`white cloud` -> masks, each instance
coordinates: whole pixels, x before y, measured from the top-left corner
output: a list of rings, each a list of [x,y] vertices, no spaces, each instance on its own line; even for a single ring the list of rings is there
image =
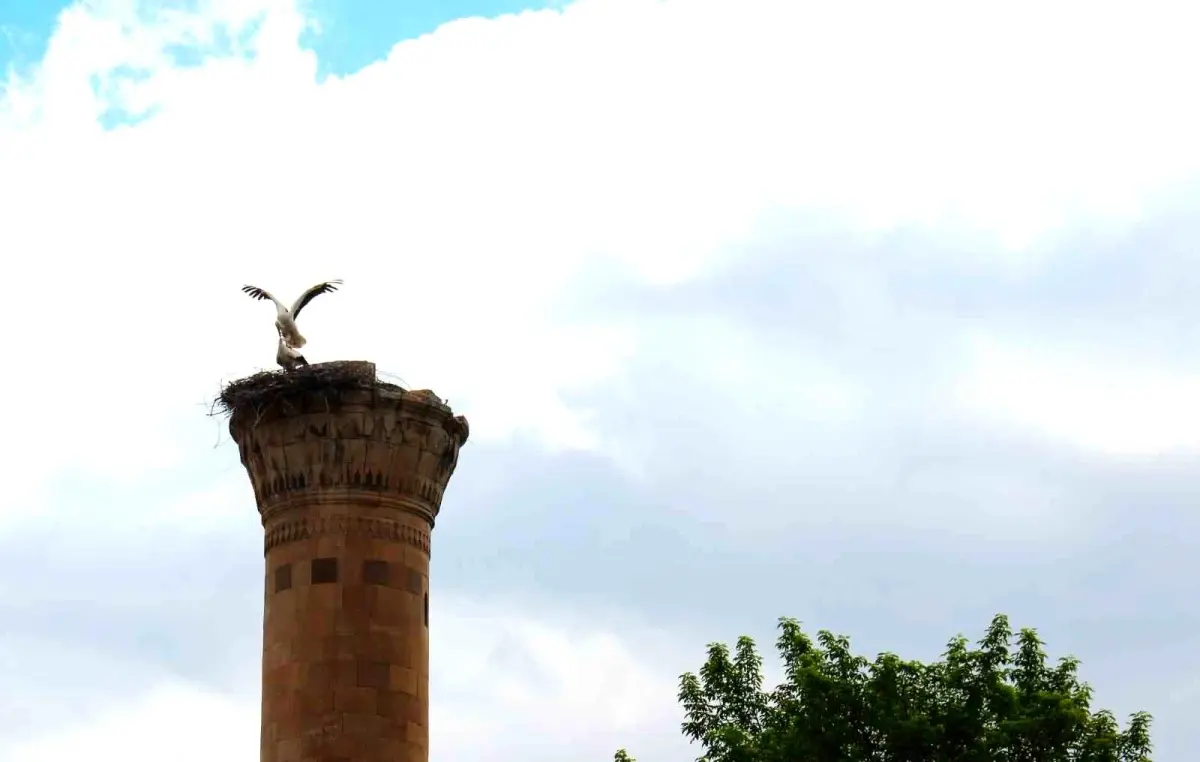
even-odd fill
[[[246,751],[256,752],[258,731],[257,695],[225,695],[180,679],[149,662],[110,653],[100,644],[84,647],[69,629],[38,638],[0,636],[0,677],[7,688],[0,704],[0,759],[34,762],[54,762],[98,756],[117,756],[137,760],[161,759],[165,752],[178,759],[247,758]],[[252,649],[236,660],[246,666],[244,684],[258,677]]]
[[[955,401],[961,411],[1000,427],[1016,427],[1093,452],[1116,457],[1152,457],[1171,451],[1195,451],[1200,448],[1200,406],[1195,391],[1200,385],[1197,376],[1163,367],[1136,365],[1075,348],[1035,348],[978,336],[972,343],[973,360],[959,382]]]
[[[79,471],[129,485],[150,473],[182,468],[212,441],[195,424],[218,381],[270,364],[275,345],[270,312],[236,290],[247,281],[287,296],[319,279],[344,277],[346,288],[313,304],[303,319],[312,360],[367,357],[415,385],[432,387],[469,415],[479,441],[532,433],[549,447],[622,449],[567,397],[579,388],[620,382],[632,354],[655,349],[643,326],[585,313],[575,302],[597,274],[643,283],[684,282],[742,255],[770,222],[803,211],[845,221],[864,235],[904,223],[1008,243],[1001,264],[1035,269],[1048,249],[1032,244],[1083,219],[1128,225],[1169,185],[1200,170],[1200,109],[1185,94],[1200,63],[1187,3],[1151,2],[1132,12],[1089,4],[1016,2],[994,17],[959,2],[800,3],[786,0],[582,0],[561,10],[461,21],[393,49],[387,59],[349,76],[316,82],[316,57],[296,43],[307,21],[288,0],[211,0],[193,11],[138,17],[133,2],[88,2],[64,13],[41,67],[11,75],[0,97],[0,238],[9,290],[0,306],[7,365],[0,379],[10,448],[0,460],[8,505],[49,511],[46,486]],[[448,613],[436,648],[456,658],[441,667],[435,741],[450,759],[530,758],[523,739],[544,737],[547,760],[572,756],[589,732],[597,753],[677,743],[671,672],[648,667],[628,640],[491,613],[480,619]],[[1101,451],[1153,452],[1165,445],[1191,445],[1196,422],[1183,381],[1124,373],[1094,388],[1099,373],[1022,351],[978,355],[960,403]],[[126,757],[254,758],[257,702],[165,680],[124,694],[125,702],[1,755],[19,760],[66,760],[116,748]],[[689,340],[712,384],[737,397],[733,407],[788,406],[789,420],[839,425],[861,416],[865,392],[833,363],[771,360],[749,340],[726,356],[712,340],[739,341],[719,324]],[[172,44],[209,44],[219,23],[243,32],[239,49],[183,67],[165,53]],[[915,480],[912,489],[945,505],[995,482],[971,473]],[[98,119],[115,106],[147,119],[106,131]],[[237,495],[216,484],[192,511],[220,522],[206,507]],[[1040,507],[1059,498],[1035,487],[1002,495]],[[511,657],[541,676],[531,683]],[[132,732],[149,721],[162,735]]]
[[[481,439],[529,429],[554,446],[595,447],[594,431],[560,396],[569,388],[613,379],[637,344],[636,327],[595,322],[570,311],[572,291],[593,261],[614,261],[632,278],[655,282],[685,279],[738,252],[737,242],[766,216],[805,206],[879,227],[902,222],[982,227],[1016,242],[1087,213],[1136,215],[1147,192],[1198,167],[1196,106],[1177,97],[1200,51],[1168,44],[1189,26],[1169,19],[1183,5],[1164,3],[1134,17],[1090,5],[1009,5],[1003,18],[985,18],[954,4],[820,4],[585,0],[564,9],[458,22],[394,48],[386,62],[317,84],[315,57],[296,43],[307,21],[286,1],[218,3],[135,21],[132,3],[90,3],[65,12],[41,66],[10,82],[0,103],[0,196],[10,277],[26,285],[3,306],[11,359],[42,370],[37,379],[9,374],[3,391],[29,399],[14,422],[32,441],[10,466],[36,476],[84,466],[108,475],[171,466],[186,458],[170,431],[220,376],[270,365],[273,340],[266,309],[236,291],[247,280],[289,294],[319,278],[344,277],[348,285],[305,316],[313,358],[369,356],[417,385],[433,386],[469,411]],[[256,56],[211,56],[195,67],[174,65],[164,46],[208,41],[217,23],[245,32],[251,20],[263,21],[243,45]],[[73,452],[41,457],[65,433],[45,423],[46,407],[71,410]],[[135,126],[103,131],[96,117],[113,104],[153,115]]]
[[[437,633],[431,656],[433,691],[431,714],[433,755],[444,760],[502,760],[520,749],[524,759],[553,761],[576,753],[581,758],[607,760],[616,748],[681,750],[686,747],[679,734],[672,659],[662,661],[663,638],[636,631],[624,635],[531,619],[518,609],[500,610],[495,602],[439,596],[430,615]],[[116,671],[93,668],[72,675],[76,691],[83,676],[106,677],[109,685],[97,685],[87,713],[67,712],[50,722],[37,722],[34,738],[0,740],[0,758],[33,762],[68,762],[82,758],[118,756],[130,762],[161,760],[164,753],[181,760],[223,759],[250,762],[258,757],[259,702],[255,685],[229,694],[160,674],[150,685],[141,679],[133,686]],[[49,712],[73,704],[34,693],[25,712]],[[90,663],[103,667],[108,662],[91,653]],[[257,670],[246,668],[243,672],[257,679]]]
[[[584,626],[531,620],[518,610],[506,610],[494,602],[443,598],[431,615],[431,675],[433,700],[431,719],[435,755],[449,759],[500,760],[520,749],[523,756],[551,760],[578,753],[579,757],[606,759],[620,746],[636,747],[641,743],[678,749],[685,747],[677,731],[680,718],[675,698],[677,676],[689,666],[676,668],[678,653],[670,653],[671,642],[643,631],[620,634]]]
[[[26,762],[64,762],[94,757],[117,757],[134,762],[160,760],[165,755],[181,762],[197,762],[214,759],[249,762],[258,758],[259,724],[257,696],[231,696],[215,693],[187,683],[167,682],[139,695],[122,697],[121,701],[109,702],[105,710],[82,722],[63,719],[45,735],[33,739],[0,745],[4,758]]]

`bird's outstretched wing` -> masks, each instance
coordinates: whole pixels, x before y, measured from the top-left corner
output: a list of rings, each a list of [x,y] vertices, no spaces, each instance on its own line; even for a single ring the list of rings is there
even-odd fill
[[[318,295],[331,292],[336,291],[338,285],[342,284],[342,280],[333,280],[318,284],[306,290],[295,302],[291,310],[291,314],[293,319],[297,318],[301,310],[313,299]]]
[[[269,299],[281,308],[283,306],[278,299],[268,292],[260,288],[248,285],[246,285],[241,290],[257,300]]]

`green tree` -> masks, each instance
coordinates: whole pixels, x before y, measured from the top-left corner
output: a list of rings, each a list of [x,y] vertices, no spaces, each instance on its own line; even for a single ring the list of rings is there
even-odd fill
[[[614,762],[637,762],[634,758],[630,757],[626,750],[622,748],[617,751],[614,757]]]
[[[762,661],[750,637],[739,638],[732,654],[725,644],[712,643],[700,673],[682,675],[679,698],[686,714],[682,732],[705,750],[697,762],[1150,762],[1150,716],[1142,711],[1132,715],[1123,731],[1110,711],[1090,709],[1091,688],[1077,678],[1078,660],[1067,656],[1052,666],[1034,629],[1023,629],[1014,636],[1006,616],[997,615],[975,649],[961,635],[950,641],[940,661],[927,664],[884,653],[872,662],[851,652],[848,638],[821,631],[814,642],[793,618],[780,619],[777,646],[784,665],[785,681],[770,692],[763,689]],[[629,760],[623,749],[615,761]]]

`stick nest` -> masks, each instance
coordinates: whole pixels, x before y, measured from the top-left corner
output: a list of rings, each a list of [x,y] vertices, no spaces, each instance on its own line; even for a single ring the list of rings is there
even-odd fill
[[[212,415],[247,415],[258,421],[270,411],[294,412],[315,400],[322,400],[328,405],[333,405],[344,395],[350,392],[404,391],[401,386],[377,380],[374,364],[366,362],[331,362],[301,367],[293,371],[266,371],[228,383],[213,402]]]

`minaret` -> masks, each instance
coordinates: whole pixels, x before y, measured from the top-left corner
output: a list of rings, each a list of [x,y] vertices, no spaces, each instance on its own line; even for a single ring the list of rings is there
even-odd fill
[[[252,485],[264,528],[266,564],[262,688],[261,762],[428,762],[429,672],[428,622],[430,533],[468,431],[467,422],[429,391],[408,391],[378,381],[372,362],[344,362],[313,365],[290,373],[264,373],[229,384],[220,399]]]

